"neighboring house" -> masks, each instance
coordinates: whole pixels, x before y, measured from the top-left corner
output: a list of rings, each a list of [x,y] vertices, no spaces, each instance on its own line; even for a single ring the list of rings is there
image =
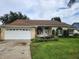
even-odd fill
[[[73,29],[71,25],[61,22],[48,20],[29,20],[17,19],[17,20],[9,24],[3,25],[1,25],[1,31],[0,36],[1,34],[1,39],[9,40],[14,39],[20,39],[18,40],[23,39],[29,40],[32,39],[36,37],[47,37],[57,35],[57,36],[61,36],[66,35],[73,36]]]
[[[74,30],[74,34],[79,34],[79,23],[73,23],[72,25],[75,29]]]

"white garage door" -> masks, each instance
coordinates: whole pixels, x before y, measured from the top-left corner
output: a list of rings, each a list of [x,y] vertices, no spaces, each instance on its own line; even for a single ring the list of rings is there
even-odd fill
[[[9,39],[19,39],[17,40],[23,39],[27,39],[25,40],[31,39],[31,30],[27,29],[8,29],[10,30],[6,30],[5,33],[4,38],[8,40]]]

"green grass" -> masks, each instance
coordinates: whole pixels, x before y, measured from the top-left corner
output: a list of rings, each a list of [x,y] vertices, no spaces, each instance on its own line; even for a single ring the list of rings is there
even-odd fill
[[[35,59],[79,59],[79,38],[60,38],[59,41],[55,41],[41,42],[33,43],[31,44],[32,58]]]

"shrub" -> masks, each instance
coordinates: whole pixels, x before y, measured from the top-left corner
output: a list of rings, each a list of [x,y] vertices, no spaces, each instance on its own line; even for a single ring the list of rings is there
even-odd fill
[[[50,38],[44,37],[40,38],[38,37],[34,39],[32,39],[32,42],[41,42],[52,41],[58,41],[58,37],[56,35],[54,38]]]
[[[58,36],[54,36],[54,41],[58,41],[58,39],[59,41]]]
[[[38,40],[35,38],[30,41],[35,42]]]
[[[74,34],[74,37],[79,37],[79,34]]]

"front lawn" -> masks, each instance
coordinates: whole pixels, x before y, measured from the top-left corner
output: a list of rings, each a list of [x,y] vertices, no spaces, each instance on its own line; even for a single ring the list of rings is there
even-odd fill
[[[79,38],[60,38],[59,41],[55,41],[41,42],[33,43],[31,44],[32,58],[35,59],[79,59]]]

